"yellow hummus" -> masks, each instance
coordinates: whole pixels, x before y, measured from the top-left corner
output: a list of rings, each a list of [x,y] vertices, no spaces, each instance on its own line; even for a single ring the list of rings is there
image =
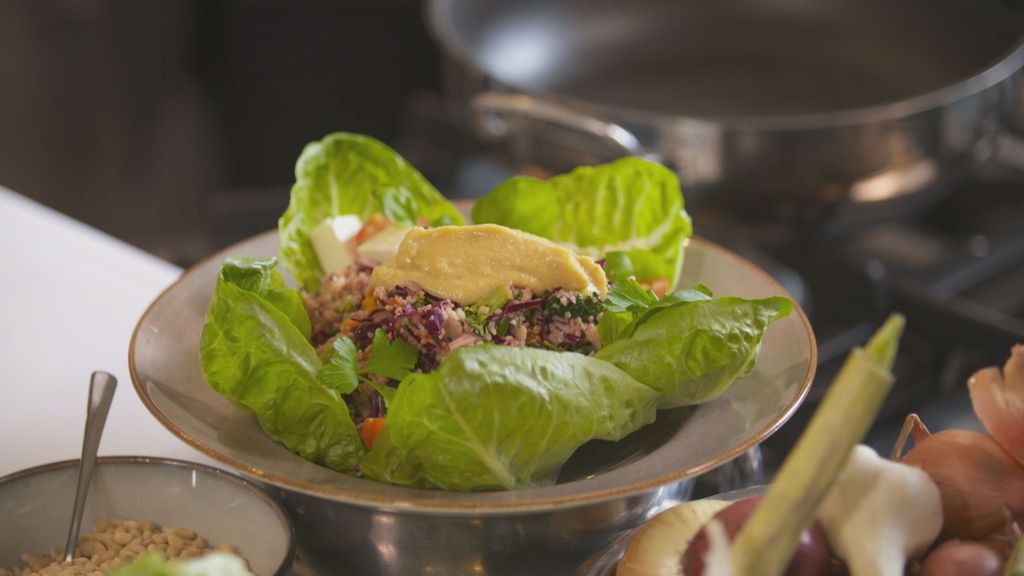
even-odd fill
[[[502,284],[532,289],[536,292],[558,288],[607,296],[607,282],[603,269],[589,257],[578,255],[566,248],[540,237],[494,224],[468,226],[447,226],[429,229],[414,228],[405,235],[395,256],[373,270],[372,285],[386,287],[415,284],[434,296],[446,298],[463,305],[472,304]]]

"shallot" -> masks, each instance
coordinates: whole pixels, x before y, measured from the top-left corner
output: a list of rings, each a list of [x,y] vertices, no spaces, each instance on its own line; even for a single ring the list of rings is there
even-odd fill
[[[979,543],[955,540],[950,540],[941,545],[929,554],[925,561],[922,569],[921,576],[998,576],[1002,573],[1003,561],[995,552]]]
[[[902,458],[902,462],[924,469],[937,485],[941,494],[944,520],[943,533],[947,538],[980,539],[1008,526],[1014,519],[1024,515],[1024,467],[1008,454],[997,442],[987,435],[968,430],[951,429],[942,431],[917,440],[914,448]]]
[[[980,370],[973,375],[968,382],[971,401],[975,412],[990,434],[1019,462],[1024,464],[1024,345],[1017,344],[1012,348],[1011,355],[1001,371],[996,367],[991,367]]]

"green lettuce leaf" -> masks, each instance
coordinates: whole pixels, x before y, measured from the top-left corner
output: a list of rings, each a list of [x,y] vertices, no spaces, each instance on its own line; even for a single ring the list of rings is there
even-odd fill
[[[794,306],[788,298],[778,297],[750,300],[733,297],[711,298],[704,287],[678,292],[644,310],[618,314],[633,314],[626,328],[617,326],[619,339],[602,346],[595,356],[616,365],[639,381],[662,392],[660,407],[665,408],[704,403],[718,397],[733,381],[752,372],[766,329],[770,323],[789,314]]]
[[[311,323],[300,295],[286,285],[281,275],[274,270],[276,259],[266,260],[256,260],[248,258],[229,258],[220,271],[220,275],[224,282],[234,285],[240,289],[257,295],[282,312],[308,341],[311,333]]]
[[[421,217],[434,226],[463,223],[462,215],[422,175],[396,152],[381,142],[368,136],[339,132],[307,145],[301,153],[295,168],[296,181],[292,188],[289,206],[279,221],[281,259],[284,266],[302,286],[311,291],[317,291],[324,272],[309,239],[309,232],[327,217],[350,214],[358,215],[364,221],[377,214],[382,214],[397,225],[414,226]]]
[[[448,356],[434,373],[411,373],[400,385],[389,409],[387,423],[363,464],[363,472],[368,478],[397,484],[455,490],[495,490],[520,488],[553,483],[563,463],[580,445],[592,439],[617,440],[654,420],[659,394],[607,362],[578,354],[526,348],[482,345],[458,349]]]
[[[200,363],[206,380],[216,391],[253,412],[266,432],[302,457],[339,471],[354,472],[365,450],[345,404],[338,394],[319,381],[321,362],[308,340],[309,321],[307,316],[304,323],[295,316],[302,303],[298,294],[283,287],[283,280],[275,268],[275,259],[255,260],[244,258],[229,258],[222,267],[207,314],[200,342]]]
[[[686,302],[711,300],[713,295],[709,288],[701,284],[671,293],[659,300],[651,290],[644,288],[631,277],[611,284],[605,306],[605,310],[597,327],[599,339],[604,347],[618,340],[630,337],[639,325],[657,310]]]
[[[613,281],[633,275],[639,282],[667,278],[673,286],[678,278],[683,258],[683,242],[692,232],[691,222],[685,210],[677,176],[662,165],[632,157],[593,167],[583,167],[545,181],[523,176],[514,177],[499,185],[476,203],[472,214],[474,223],[494,223],[518,229],[551,239],[594,257],[611,256],[614,262],[610,275]]]

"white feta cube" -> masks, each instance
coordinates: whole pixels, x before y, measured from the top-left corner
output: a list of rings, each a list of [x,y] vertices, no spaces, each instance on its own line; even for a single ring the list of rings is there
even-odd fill
[[[355,254],[349,242],[362,228],[363,223],[359,217],[352,215],[345,215],[341,216],[328,217],[310,232],[309,237],[318,258],[325,272],[343,270],[355,262]]]
[[[383,230],[370,238],[355,249],[361,259],[373,264],[380,264],[392,258],[398,251],[399,246],[410,228],[398,225],[393,225]]]

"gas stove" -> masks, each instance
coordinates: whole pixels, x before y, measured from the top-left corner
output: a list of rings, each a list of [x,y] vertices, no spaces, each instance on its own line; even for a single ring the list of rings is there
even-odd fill
[[[787,424],[763,446],[766,469],[775,467],[796,439],[833,378],[851,346],[864,342],[889,312],[901,312],[907,316],[907,325],[895,371],[897,380],[867,441],[887,454],[907,413],[917,412],[933,430],[955,427],[981,429],[970,405],[965,384],[971,373],[984,366],[1002,365],[1014,343],[1024,341],[1024,175],[993,171],[947,194],[941,201],[914,215],[875,221],[835,234],[813,229],[798,229],[765,238],[749,231],[736,233],[736,222],[700,231],[760,263],[790,289],[808,313],[819,344],[819,365],[815,384],[805,404]]]

